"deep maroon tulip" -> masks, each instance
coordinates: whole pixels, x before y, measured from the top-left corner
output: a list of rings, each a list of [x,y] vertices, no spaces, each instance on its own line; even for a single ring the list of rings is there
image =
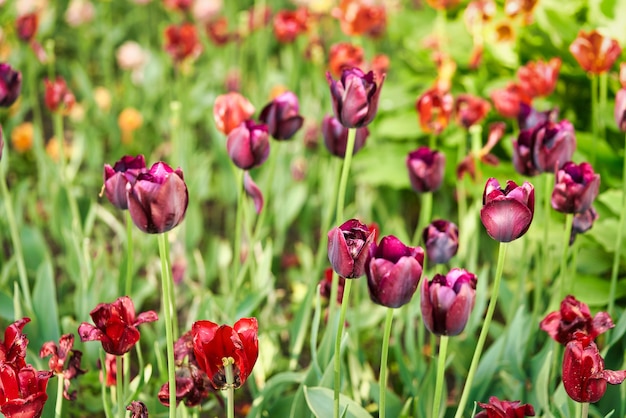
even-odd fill
[[[520,110],[518,116],[517,116],[519,128],[521,130],[531,129],[536,127],[549,121],[554,122],[558,121],[559,111],[557,107],[546,111],[538,111],[529,104],[524,103],[520,103]]]
[[[366,262],[369,255],[369,249],[374,241],[374,234],[366,225],[355,219],[351,219],[341,225],[330,230],[328,234],[328,257],[335,272],[340,276],[347,278],[358,278],[365,274]]]
[[[595,343],[588,337],[581,337],[583,338],[573,340],[567,343],[563,357],[562,374],[563,385],[566,392],[574,401],[584,403],[594,403],[599,401],[603,397],[607,387],[607,383],[612,384],[621,384],[626,378],[626,370],[617,371],[607,370],[604,367],[604,361]]]
[[[341,124],[338,119],[327,114],[323,119],[322,124],[322,133],[325,145],[331,154],[344,159],[346,151],[348,136],[348,129]],[[362,128],[357,128],[356,133],[353,151],[353,156],[365,145],[369,132],[368,127],[360,127]]]
[[[299,104],[297,96],[293,92],[287,91],[277,97],[263,108],[260,114],[259,119],[268,126],[269,135],[278,140],[286,140],[291,139],[296,132],[302,127],[304,119],[299,113]]]
[[[614,115],[615,121],[618,127],[622,132],[626,132],[626,88],[621,88],[617,93],[615,99]]]
[[[370,297],[374,303],[391,308],[401,307],[410,301],[417,288],[423,270],[424,252],[421,247],[411,247],[407,246],[394,236],[385,236],[377,246],[374,242],[369,250],[369,260],[367,264],[366,273]]]
[[[483,207],[480,214],[482,222],[488,234],[495,240],[501,242],[510,242],[524,235],[530,226],[534,213],[534,188],[532,184],[528,182],[524,182],[522,186],[518,186],[514,181],[508,180],[505,189],[501,189],[498,181],[491,177],[486,184],[483,196]]]
[[[158,319],[157,314],[153,311],[144,312],[136,316],[133,302],[128,296],[124,296],[109,304],[103,303],[99,304],[89,313],[96,326],[84,322],[79,326],[78,331],[81,341],[100,341],[105,352],[113,355],[120,356],[131,350],[140,337],[140,333],[136,327],[143,323],[156,321]]]
[[[600,175],[595,173],[592,166],[585,162],[578,165],[572,162],[566,162],[556,174],[556,183],[552,194],[551,201],[552,207],[559,212],[568,213],[581,213],[587,211],[591,206],[599,191],[600,179]]]
[[[255,206],[255,210],[257,214],[260,214],[263,208],[264,204],[264,198],[262,192],[258,186],[253,180],[248,171],[244,172],[244,189],[247,195],[252,198]]]
[[[17,370],[18,370],[26,366],[25,358],[27,349],[28,341],[26,335],[22,333],[24,326],[32,320],[26,317],[14,322],[5,329],[4,335],[4,339],[0,344],[0,363],[5,363],[10,364]]]
[[[74,342],[74,334],[65,334],[60,337],[58,345],[54,341],[50,341],[43,344],[40,353],[41,359],[50,356],[49,364],[50,370],[55,374],[63,377],[64,384],[63,395],[66,400],[76,400],[76,391],[70,392],[69,388],[71,380],[76,378],[81,375],[87,372],[81,368],[82,351],[72,349]]]
[[[22,79],[21,73],[19,71],[15,71],[8,63],[0,63],[0,107],[9,107],[16,101],[21,91]]]
[[[421,290],[420,307],[425,326],[431,332],[437,335],[455,336],[461,333],[466,325],[474,303],[477,278],[474,274],[458,268],[454,268],[446,275],[436,274],[431,281],[424,279]]]
[[[428,90],[420,96],[416,102],[416,109],[419,115],[420,128],[426,133],[432,133],[436,135],[440,135],[448,125],[454,109],[454,98],[449,92],[443,91],[436,87]]]
[[[413,190],[419,193],[430,192],[436,191],[440,187],[443,180],[445,165],[445,155],[437,150],[432,150],[427,147],[422,147],[409,153],[406,158],[406,163],[410,180]]]
[[[517,172],[526,176],[536,176],[540,173],[535,164],[533,156],[534,150],[535,137],[533,129],[526,129],[521,130],[516,141],[513,141],[513,164]]]
[[[598,219],[599,215],[592,205],[587,211],[580,213],[576,213],[573,218],[572,225],[572,231],[570,237],[570,246],[575,242],[576,235],[587,232],[592,227],[594,222]]]
[[[226,146],[229,155],[234,164],[241,169],[246,170],[259,166],[266,161],[269,155],[269,139],[267,126],[263,124],[258,125],[252,120],[247,120],[228,134]]]
[[[468,94],[460,94],[455,101],[455,111],[457,123],[467,129],[474,124],[478,124],[485,118],[491,107],[488,101],[478,97]]]
[[[174,170],[163,162],[156,162],[149,171],[140,173],[137,177],[136,182],[127,188],[128,207],[132,220],[139,229],[148,233],[162,233],[170,230],[177,226],[184,218],[188,203],[188,190],[183,178],[183,171],[179,168]]]
[[[8,363],[0,363],[0,400],[0,412],[7,418],[36,418],[40,417],[47,398],[46,390],[48,381],[52,374],[50,371],[36,371],[30,364],[18,370]]]
[[[140,401],[132,401],[125,409],[131,412],[131,417],[129,418],[148,418],[149,416],[148,410],[146,404]]]
[[[549,122],[536,126],[533,131],[534,141],[533,155],[535,167],[541,172],[546,172],[555,173],[565,162],[570,161],[576,147],[576,142],[574,129],[571,123],[565,119],[557,123]]]
[[[588,305],[579,301],[573,295],[568,295],[561,303],[559,311],[549,313],[540,323],[540,328],[549,334],[551,338],[563,345],[575,339],[575,334],[588,336],[592,340],[609,329],[614,327],[612,320],[607,312],[599,312],[592,319]]]
[[[52,112],[62,111],[66,113],[70,111],[75,102],[75,98],[73,94],[62,77],[57,77],[53,82],[48,79],[45,80],[45,94],[44,99],[46,107]]]
[[[134,184],[138,175],[143,172],[147,171],[144,156],[140,154],[134,157],[128,155],[124,156],[111,167],[108,163],[104,165],[104,191],[107,198],[116,208],[124,210],[128,209],[127,196],[127,184]]]
[[[234,384],[235,389],[243,385],[252,371],[258,357],[258,324],[256,318],[242,318],[235,323],[233,327],[226,325],[221,326],[210,321],[198,321],[193,324],[192,329],[194,353],[199,366],[208,376],[215,389],[222,389],[227,384],[224,367],[224,359],[234,359],[233,368]]]
[[[384,75],[379,85],[376,82],[374,73],[371,71],[366,74],[358,68],[343,69],[340,80],[334,81],[328,71],[326,74],[330,88],[334,113],[336,118],[347,128],[358,128],[369,124],[373,119],[377,112],[379,97],[384,81]]]
[[[176,399],[177,403],[182,402],[188,407],[194,407],[200,405],[205,402],[212,387],[207,374],[195,365],[191,364],[184,364],[177,369],[175,378],[176,384]],[[158,395],[159,402],[165,406],[169,407],[170,394],[169,381],[161,386]]]
[[[447,220],[438,219],[431,222],[423,231],[422,236],[429,261],[436,264],[446,264],[457,253],[459,244],[459,233],[457,225]]]
[[[494,396],[491,396],[488,404],[477,402],[477,404],[485,410],[480,412],[473,418],[522,418],[535,416],[535,412],[533,406],[529,404],[523,404],[519,401],[503,401]]]

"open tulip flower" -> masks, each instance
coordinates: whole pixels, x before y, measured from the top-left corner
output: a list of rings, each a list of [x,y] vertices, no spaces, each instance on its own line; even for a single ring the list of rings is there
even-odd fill
[[[49,378],[53,375],[51,371],[37,371],[30,365],[17,369],[7,363],[0,362],[0,412],[7,418],[37,418],[41,416],[46,401],[48,397],[46,391]]]
[[[520,186],[511,180],[507,181],[506,187],[502,190],[498,181],[491,177],[486,184],[483,196],[483,207],[480,213],[481,220],[489,236],[500,242],[509,242],[519,238],[527,232],[533,219],[535,198],[533,185],[526,181]]]
[[[484,409],[484,410],[475,415],[474,418],[522,418],[535,416],[535,412],[533,406],[529,404],[523,404],[519,401],[503,401],[494,396],[490,397],[489,403],[477,402],[478,406]]]
[[[266,161],[269,155],[270,148],[269,144],[268,127],[263,124],[257,124],[252,120],[247,120],[228,134],[226,146],[228,154],[235,165],[241,169],[246,170],[259,166]]]
[[[605,36],[596,30],[588,32],[581,30],[576,38],[568,48],[579,64],[587,73],[598,74],[608,71],[621,53],[621,48],[617,40]]]
[[[514,144],[513,160],[514,166],[519,173],[531,176],[545,172],[553,173],[570,160],[576,147],[576,140],[573,126],[569,121],[563,120],[557,123],[550,120],[550,115],[536,114],[539,119],[547,118],[545,122],[537,124],[531,128],[522,130]]]
[[[547,96],[553,92],[558,78],[561,62],[561,58],[553,58],[546,62],[540,60],[536,62],[530,62],[518,69],[517,76],[521,87],[531,98]]]
[[[274,99],[262,109],[259,117],[260,121],[266,124],[270,135],[277,140],[287,140],[292,138],[295,134],[303,125],[304,119],[299,113],[299,104],[297,96],[293,92],[287,91]]]
[[[554,187],[551,199],[551,204],[554,209],[563,213],[581,213],[588,210],[599,193],[600,175],[595,173],[592,166],[585,162],[578,165],[570,161],[564,164],[562,168],[556,173],[556,183]]]
[[[377,112],[380,93],[384,82],[384,77],[378,84],[372,71],[366,74],[358,68],[350,68],[342,71],[340,80],[333,80],[329,72],[326,75],[330,88],[333,108],[335,116],[345,128],[358,128],[369,124],[374,118]]]
[[[22,76],[20,72],[16,71],[7,63],[0,63],[0,107],[10,107],[17,99],[21,90],[22,80]]]
[[[369,256],[369,249],[374,241],[375,235],[367,226],[356,219],[351,219],[341,225],[330,230],[328,234],[328,257],[335,272],[342,277],[351,279],[360,277],[365,274],[366,266],[366,262]]]
[[[0,344],[0,363],[12,364],[16,369],[20,369],[26,366],[25,360],[28,341],[26,335],[22,333],[24,326],[32,320],[26,317],[16,321],[6,328],[4,334],[4,339]]]
[[[127,184],[134,184],[138,175],[143,172],[147,171],[144,155],[138,155],[134,157],[127,155],[116,162],[112,168],[109,164],[104,164],[104,191],[107,198],[115,207],[123,210],[128,209],[127,196]]]

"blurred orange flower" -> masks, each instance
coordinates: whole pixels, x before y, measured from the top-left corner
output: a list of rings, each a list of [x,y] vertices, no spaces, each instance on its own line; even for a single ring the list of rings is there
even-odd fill
[[[300,8],[296,11],[288,10],[281,10],[274,16],[273,23],[273,30],[277,40],[282,43],[289,43],[294,42],[299,35],[307,31],[307,25],[308,11],[304,8]]]
[[[215,101],[213,111],[214,119],[218,130],[227,135],[235,128],[254,114],[255,110],[254,106],[243,96],[236,92],[231,92],[229,93],[218,96]]]
[[[133,132],[141,127],[143,122],[143,118],[141,114],[137,109],[131,107],[127,107],[121,112],[118,117],[118,125],[121,131],[122,135],[122,142],[126,144],[131,142],[132,138]]]
[[[432,7],[438,10],[448,10],[453,8],[460,4],[460,0],[426,0],[427,3]]]
[[[171,25],[166,28],[165,33],[165,49],[170,55],[174,61],[178,63],[187,58],[194,58],[198,56],[202,50],[202,46],[198,38],[195,26],[189,23],[185,23],[178,25]]]
[[[493,90],[490,96],[495,108],[498,113],[504,117],[511,118],[516,118],[520,112],[520,105],[523,103],[530,105],[531,99],[520,86],[519,84],[513,83],[509,83],[505,88]]]
[[[532,16],[535,8],[539,0],[506,0],[504,9],[506,14],[511,17],[522,16],[526,24],[530,24],[532,21]]]
[[[553,58],[546,62],[541,60],[534,62],[529,62],[524,66],[519,68],[517,72],[520,87],[528,96],[532,98],[550,95],[554,90],[558,78],[561,62],[561,58]]]
[[[599,74],[609,70],[621,53],[621,48],[617,40],[611,38],[603,35],[596,30],[589,32],[581,30],[578,34],[577,38],[572,42],[569,49],[581,67],[586,71],[593,74]]]
[[[59,162],[60,148],[58,140],[53,136],[46,145],[45,150],[48,155],[54,162]],[[65,159],[70,158],[71,154],[71,146],[66,140],[64,143],[64,149]]]
[[[373,37],[378,37],[385,31],[387,21],[386,10],[384,5],[372,4],[363,0],[341,0],[338,8],[333,9],[332,16],[340,20],[340,25],[343,32],[348,36],[363,35],[367,35]]]
[[[455,101],[455,114],[457,123],[467,129],[474,124],[479,124],[484,119],[491,108],[489,102],[479,97],[468,94],[460,94]]]
[[[422,94],[418,99],[416,103],[416,109],[419,115],[419,120],[422,130],[427,133],[433,133],[437,135],[441,134],[448,124],[453,111],[454,103],[454,99],[451,94],[434,87]]]
[[[32,148],[34,131],[33,124],[30,122],[23,122],[14,128],[11,133],[11,142],[14,149],[19,153],[23,153],[28,151]]]
[[[335,77],[339,77],[344,69],[355,67],[361,68],[363,66],[364,56],[363,48],[348,42],[341,42],[332,45],[329,54],[329,67],[331,74]]]

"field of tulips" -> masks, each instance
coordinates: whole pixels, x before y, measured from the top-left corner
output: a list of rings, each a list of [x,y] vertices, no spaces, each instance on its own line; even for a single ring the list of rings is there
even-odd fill
[[[64,417],[443,418],[626,418],[626,140],[625,0],[0,0],[0,331],[0,414],[8,418]]]

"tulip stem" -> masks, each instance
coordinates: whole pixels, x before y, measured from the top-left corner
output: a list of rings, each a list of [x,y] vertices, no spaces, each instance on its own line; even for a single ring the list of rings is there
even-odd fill
[[[238,198],[237,203],[235,227],[235,232],[233,264],[233,273],[232,277],[235,278],[238,276],[239,269],[241,262],[241,249],[243,222],[243,214],[244,196],[245,192],[243,182],[244,174],[244,170],[237,169],[237,181]],[[239,283],[233,283],[238,287]],[[233,289],[234,292],[237,289]]]
[[[58,381],[56,401],[55,408],[55,418],[61,418],[62,414],[63,393],[64,389],[64,375],[60,372],[57,376]]]
[[[582,418],[587,418],[588,416],[589,408],[589,404],[588,402],[584,402],[583,404],[582,402],[581,417]]]
[[[495,309],[499,291],[500,284],[502,276],[506,251],[508,247],[508,243],[500,242],[496,272],[490,300],[487,311],[472,360],[461,398],[454,418],[461,418],[465,407],[468,401],[469,396],[474,377],[477,369],[482,352],[484,344],[486,340]]]
[[[130,211],[126,210],[125,212],[126,218],[126,231],[127,235],[126,240],[127,260],[126,261],[126,271],[125,290],[123,294],[130,297],[132,290],[132,283],[133,261],[133,254],[134,250],[133,245],[133,236],[132,232],[133,228],[132,226],[133,224],[132,219],[130,215]],[[119,289],[120,294],[122,291],[122,287],[120,284]]]
[[[386,412],[386,390],[388,375],[388,369],[387,364],[391,330],[394,312],[394,308],[387,308],[382,345],[381,362],[380,369],[379,388],[380,392],[379,399],[379,418],[385,418]]]
[[[233,367],[234,359],[231,357],[222,359],[224,367],[226,381],[227,401],[227,418],[234,418],[234,380]]]
[[[104,410],[105,416],[106,418],[110,418],[112,414],[111,412],[111,408],[109,404],[109,399],[107,396],[106,384],[108,371],[106,365],[106,355],[102,348],[99,352],[100,366],[102,375],[101,384],[101,393]]]
[[[116,372],[117,410],[117,416],[120,418],[125,418],[124,391],[124,380],[123,359],[123,355],[116,355]]]
[[[566,292],[572,292],[570,286],[567,286],[567,291],[565,285],[567,269],[567,262],[570,248],[569,243],[572,230],[573,222],[573,214],[567,213],[565,220],[565,225],[563,237],[563,252],[561,260],[560,271],[560,300],[564,299]],[[571,280],[570,283],[574,283]]]
[[[341,374],[340,372],[341,368],[341,357],[340,353],[341,347],[341,342],[344,326],[345,319],[352,282],[352,279],[346,279],[344,287],[343,297],[341,307],[339,321],[337,328],[337,333],[335,341],[334,356],[334,418],[340,418],[340,396]]]
[[[345,155],[340,180],[339,188],[337,196],[337,205],[336,209],[337,217],[336,215],[337,222],[342,222],[344,217],[343,212],[344,212],[345,196],[347,184],[354,147],[356,135],[356,128],[348,128],[348,136]]]
[[[598,76],[594,74],[591,77],[591,108],[592,130],[592,140],[597,142],[598,138]],[[592,145],[591,149],[591,153],[589,157],[589,161],[592,166],[595,165],[596,155],[596,147]]]
[[[615,297],[622,247],[624,225],[626,220],[626,137],[625,135],[624,152],[625,155],[622,158],[623,163],[622,184],[622,200],[618,231],[617,232],[616,244],[613,261],[609,294],[608,311],[609,315],[614,315]]]
[[[162,277],[162,299],[163,311],[165,318],[166,344],[168,377],[168,381],[170,390],[169,397],[169,418],[176,418],[176,392],[173,331],[172,326],[172,316],[176,311],[173,307],[174,300],[170,300],[171,292],[170,288],[173,284],[171,278],[171,271],[170,267],[168,246],[167,233],[158,234],[158,240],[161,263]]]
[[[443,392],[445,369],[448,341],[449,337],[446,335],[442,335],[440,338],[439,353],[438,358],[436,380],[435,391],[433,405],[433,410],[432,417],[437,418],[441,415],[439,413]]]
[[[604,71],[599,76],[599,104],[597,112],[598,116],[598,120],[599,132],[600,140],[604,141],[606,137],[605,122],[604,116],[606,111],[607,100],[608,80],[608,72]],[[598,140],[594,138],[594,141]]]
[[[421,237],[421,233],[426,226],[429,222],[432,215],[433,196],[433,192],[426,192],[421,194],[421,204],[418,223],[415,230],[412,241],[413,245],[417,246]]]

